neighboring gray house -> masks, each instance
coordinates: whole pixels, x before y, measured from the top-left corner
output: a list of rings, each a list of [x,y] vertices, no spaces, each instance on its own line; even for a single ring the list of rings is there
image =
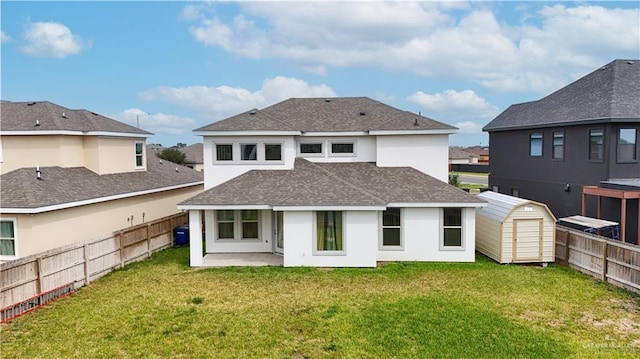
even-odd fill
[[[203,143],[196,143],[191,145],[183,147],[177,148],[185,154],[185,166],[192,168],[198,171],[203,171],[204,167],[203,152]]]
[[[489,185],[495,191],[518,196],[547,204],[558,218],[583,212],[583,186],[597,186],[604,181],[640,178],[640,155],[638,145],[640,129],[640,60],[616,60],[604,66],[540,100],[512,105],[482,129],[489,132],[491,153]],[[584,208],[585,215],[607,219],[627,224],[621,230],[626,232],[628,241],[635,242],[638,236],[639,206],[637,197],[632,193],[630,199],[622,199],[623,193],[609,191],[606,195],[601,192],[595,196],[587,196]],[[635,192],[634,187],[626,187],[624,191]]]

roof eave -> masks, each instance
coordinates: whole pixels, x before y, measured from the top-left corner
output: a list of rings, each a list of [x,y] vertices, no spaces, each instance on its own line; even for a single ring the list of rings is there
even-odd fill
[[[197,131],[193,131],[194,135],[206,137],[209,136],[221,137],[228,136],[284,136],[301,135],[301,131],[274,131],[276,130],[263,131],[249,130],[245,131],[241,130],[231,131]]]
[[[381,136],[388,135],[438,135],[442,134],[446,135],[458,133],[458,129],[423,129],[421,130],[373,130],[369,131],[369,135],[377,135]]]
[[[76,207],[110,201],[156,193],[172,190],[185,188],[204,184],[204,181],[196,181],[198,182],[193,182],[170,186],[151,189],[147,190],[125,193],[120,194],[77,201],[58,204],[39,207],[28,207],[22,208],[0,207],[0,213],[34,214]]]

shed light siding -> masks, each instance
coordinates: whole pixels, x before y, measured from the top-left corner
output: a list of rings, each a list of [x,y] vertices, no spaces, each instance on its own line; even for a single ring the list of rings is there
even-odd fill
[[[535,202],[492,192],[485,192],[478,196],[483,199],[488,201],[488,206],[477,211],[476,220],[477,231],[476,236],[476,246],[480,252],[501,263],[526,262],[553,262],[555,258],[555,218],[545,205]],[[516,249],[514,246],[514,240],[518,236],[518,244]],[[514,232],[517,226],[519,236]],[[513,251],[517,249],[517,253]]]

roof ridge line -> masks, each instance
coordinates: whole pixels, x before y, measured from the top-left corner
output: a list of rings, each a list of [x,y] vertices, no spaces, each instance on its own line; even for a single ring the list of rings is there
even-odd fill
[[[329,171],[323,168],[317,163],[312,162],[305,159],[302,159],[305,161],[311,164],[315,167],[316,167],[330,177],[335,179],[351,188],[352,188],[362,193],[372,197],[384,203],[388,203],[386,201],[379,197],[371,193],[370,192],[358,187],[343,179]],[[370,162],[364,162],[367,163],[372,163]]]

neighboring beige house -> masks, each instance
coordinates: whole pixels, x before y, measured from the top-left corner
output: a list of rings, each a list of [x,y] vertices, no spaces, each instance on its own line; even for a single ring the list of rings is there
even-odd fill
[[[145,142],[150,133],[86,110],[73,110],[48,102],[17,102],[1,101],[0,154],[0,261],[16,259],[58,247],[99,237],[124,228],[177,213],[176,204],[203,191],[202,173],[151,156],[147,158]]]
[[[185,166],[192,168],[198,171],[203,171],[204,167],[203,152],[203,143],[196,143],[185,147],[177,148],[186,155],[185,162]]]
[[[449,147],[449,164],[478,164],[478,155],[468,152],[459,147],[451,146],[453,147]]]

